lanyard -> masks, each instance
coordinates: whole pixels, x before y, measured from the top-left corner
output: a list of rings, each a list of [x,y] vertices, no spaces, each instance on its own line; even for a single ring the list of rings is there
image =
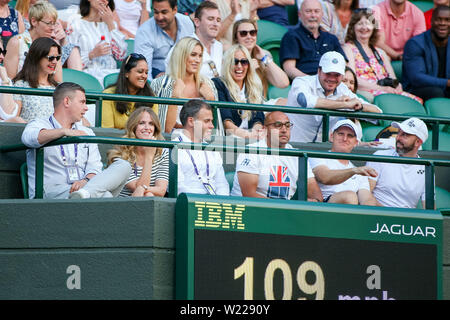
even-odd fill
[[[195,171],[200,181],[201,180],[202,180],[198,169],[195,163],[194,159],[192,155],[188,149],[186,149],[186,151],[190,157],[191,160]],[[206,167],[207,179],[209,182],[209,162],[207,154],[207,152],[204,152],[206,161]],[[182,139],[180,135],[179,137],[179,141],[182,142]]]
[[[68,165],[64,150],[63,146],[61,145],[59,145],[64,165],[66,166]],[[77,165],[77,160],[78,148],[78,144],[74,144],[75,162],[76,167]],[[51,117],[50,115],[49,120],[53,127],[54,128],[56,129],[56,127],[52,119],[52,115]]]

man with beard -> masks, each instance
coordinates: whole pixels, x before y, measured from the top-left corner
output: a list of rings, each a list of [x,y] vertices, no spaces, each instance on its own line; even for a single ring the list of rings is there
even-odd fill
[[[237,159],[235,175],[231,195],[262,198],[291,199],[296,192],[298,175],[298,158],[291,156],[284,156],[264,154],[252,154],[240,153]],[[288,143],[290,138],[290,131],[292,124],[285,113],[278,111],[270,112],[265,118],[264,127],[266,131],[266,138],[249,145],[250,147],[292,149],[292,146]],[[308,162],[307,169],[307,181],[308,201],[322,202],[322,195],[310,167]]]
[[[443,97],[450,98],[450,43],[448,40],[450,32],[450,8],[447,6],[438,6],[434,11],[431,20],[431,29],[417,36],[412,38],[406,43],[404,51],[402,80],[404,89],[420,97],[425,101],[435,97]]]
[[[150,72],[148,78],[150,81],[165,72],[165,59],[168,53],[178,40],[184,37],[189,36],[194,32],[194,26],[190,18],[177,12],[177,0],[152,0],[153,17],[141,25],[136,32],[135,43],[135,52],[144,55],[147,61]]]
[[[421,165],[397,164],[382,162],[367,162],[366,165],[371,167],[377,171],[378,175],[375,177],[370,177],[369,182],[373,195],[377,201],[377,205],[382,206],[395,207],[416,208],[417,204],[420,199],[424,202],[425,198],[425,167]],[[424,122],[417,118],[410,118],[400,123],[396,122],[392,122],[392,126],[399,129],[396,139],[396,149],[381,150],[374,153],[374,155],[383,156],[394,156],[418,158],[418,150],[428,137],[428,131]]]
[[[281,65],[284,70],[290,79],[303,76],[316,74],[321,56],[328,51],[336,51],[345,56],[338,39],[335,35],[327,32],[320,29],[320,24],[322,20],[323,13],[322,6],[318,0],[304,0],[300,6],[299,15],[301,23],[295,28],[288,31],[283,37],[281,42],[279,55]]]

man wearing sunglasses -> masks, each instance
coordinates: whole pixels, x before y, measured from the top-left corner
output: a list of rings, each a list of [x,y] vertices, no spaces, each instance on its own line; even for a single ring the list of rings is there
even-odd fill
[[[298,157],[261,154],[251,154],[240,153],[237,159],[235,175],[231,195],[238,196],[264,198],[291,199],[296,192],[298,175]],[[275,111],[268,114],[265,119],[264,126],[266,133],[265,139],[249,145],[251,147],[270,148],[291,149],[292,147],[289,143],[291,129],[292,125],[287,115],[279,111]],[[308,163],[307,178],[308,201],[322,201],[322,196],[320,190]]]

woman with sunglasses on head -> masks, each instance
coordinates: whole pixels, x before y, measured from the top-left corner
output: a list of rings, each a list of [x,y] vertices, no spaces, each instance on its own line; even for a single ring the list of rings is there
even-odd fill
[[[9,122],[26,123],[22,118],[17,116],[18,111],[18,107],[13,98],[13,94],[4,93],[0,93],[0,122]],[[5,68],[3,65],[4,55],[6,51],[3,49],[3,45],[0,40],[0,86],[12,86],[12,82],[8,76]]]
[[[132,53],[126,58],[122,64],[116,83],[110,86],[103,91],[104,93],[132,95],[155,96],[147,80],[149,71],[147,62],[144,56],[136,53]],[[104,99],[102,107],[102,127],[111,128],[124,129],[129,116],[135,109],[135,102],[128,102],[105,100]],[[157,115],[158,113],[158,104],[149,104]]]
[[[50,38],[43,37],[37,39],[31,44],[30,49],[27,55],[22,69],[13,80],[14,87],[33,88],[50,89],[54,90],[58,83],[54,78],[55,71],[60,68],[61,48],[54,40]],[[14,99],[18,106],[18,114],[27,122],[37,118],[47,118],[51,116],[54,111],[52,96],[43,96],[33,95],[15,94]]]
[[[248,50],[251,56],[251,62],[263,84],[264,92],[264,97],[267,98],[267,92],[269,84],[279,88],[286,88],[289,84],[289,79],[285,72],[273,61],[272,56],[269,51],[263,49],[256,44],[257,40],[257,22],[254,20],[246,19],[242,19],[234,23],[233,30],[233,44],[240,44]],[[269,104],[276,104],[285,105],[288,99],[281,98],[276,101],[269,102]]]
[[[202,64],[203,51],[203,47],[200,41],[192,37],[186,37],[177,42],[170,57],[168,67],[164,76],[158,77],[152,80],[151,87],[156,96],[169,98],[190,99],[202,98],[206,100],[215,100],[214,85],[210,79],[201,75],[200,72]],[[177,129],[182,127],[179,115],[182,106],[172,105],[164,105],[160,104],[158,110],[158,114],[163,132],[171,133],[173,129]]]
[[[259,104],[264,104],[263,93],[263,86],[252,64],[250,63],[251,59],[249,52],[243,45],[235,44],[228,49],[224,55],[222,67],[222,77],[212,79],[216,87],[219,101]],[[225,131],[228,134],[243,138],[255,139],[259,139],[263,137],[264,112],[260,111],[256,111],[229,109],[222,109],[220,111]]]
[[[127,51],[127,44],[125,40],[125,35],[119,31],[113,12],[115,8],[114,0],[81,0],[79,8],[81,17],[75,19],[68,25],[67,30],[69,42],[75,44],[80,48],[83,67],[83,71],[95,76],[103,85],[103,77],[109,74],[119,72],[117,65],[117,61],[121,61],[125,58]]]
[[[109,164],[119,158],[130,162],[132,169],[128,180],[118,197],[141,196],[154,196],[163,197],[167,190],[169,178],[169,153],[167,149],[153,147],[133,146],[120,145],[108,152],[108,162]],[[141,106],[131,113],[126,124],[126,132],[124,138],[152,140],[164,140],[161,131],[160,123],[156,114],[150,107],[145,106]]]
[[[8,5],[11,0],[0,0],[0,33],[4,47],[6,47],[11,37],[16,35],[25,31],[25,27],[22,15],[17,10],[13,8]]]
[[[378,29],[375,28],[375,19],[371,9],[359,9],[354,12],[349,23],[347,32],[345,45],[342,47],[348,59],[348,66],[355,71],[359,85],[358,89],[358,93],[365,97],[368,102],[372,103],[375,96],[387,93],[394,94],[398,94],[412,98],[421,103],[423,103],[422,99],[402,90],[402,86],[397,79],[389,58],[387,54],[381,49],[375,46],[378,40]]]
[[[5,64],[10,78],[14,78],[21,69],[25,60],[25,58],[30,48],[31,43],[38,38],[43,37],[48,37],[54,39],[61,47],[61,67],[66,66],[71,69],[82,70],[81,58],[79,48],[68,42],[65,32],[58,17],[57,11],[52,4],[46,1],[38,1],[29,8],[28,17],[30,25],[30,29],[12,38],[8,43],[7,49],[8,53],[5,57]],[[54,78],[57,82],[62,82],[62,68],[57,68]]]

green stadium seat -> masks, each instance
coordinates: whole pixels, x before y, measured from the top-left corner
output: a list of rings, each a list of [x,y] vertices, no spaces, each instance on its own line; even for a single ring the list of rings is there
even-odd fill
[[[446,98],[433,98],[428,100],[424,103],[426,111],[427,111],[428,115],[438,117],[443,117],[450,118],[450,99]],[[450,125],[441,125],[439,129],[447,132],[450,133]]]
[[[439,131],[439,140],[438,151],[445,151],[449,152],[450,150],[450,133],[445,132],[443,131]],[[427,151],[432,150],[432,132],[433,131],[429,130],[429,135],[427,141],[422,145],[422,149]]]
[[[280,88],[270,85],[269,84],[268,91],[268,99],[274,99],[282,97],[283,98],[287,98],[290,88],[290,86],[289,86],[285,88]]]
[[[24,199],[28,199],[29,198],[28,189],[28,181],[27,168],[27,164],[26,162],[22,164],[20,168],[20,177],[22,186],[23,196],[24,194]]]
[[[394,70],[394,72],[396,76],[396,77],[400,82],[402,79],[402,61],[400,60],[396,60],[398,61],[391,61],[391,64]]]
[[[117,71],[116,73],[112,73],[105,76],[103,81],[103,85],[105,89],[111,85],[114,85],[117,81],[117,79],[119,74]]]
[[[375,97],[373,103],[382,109],[383,113],[396,114],[407,114],[418,117],[427,115],[425,108],[418,102],[411,98],[404,96],[396,94],[382,94]],[[391,121],[384,121],[383,125],[387,126],[390,125]]]
[[[76,83],[80,85],[87,91],[102,92],[103,88],[97,78],[85,72],[67,68],[63,68],[63,82],[72,82]]]
[[[264,20],[258,20],[258,31],[257,44],[262,47],[264,47],[274,43],[279,45],[283,36],[289,30],[285,27],[270,21]]]
[[[415,1],[411,1],[411,3],[415,5],[423,12],[427,11],[433,8],[434,4],[433,1],[419,0]]]
[[[366,125],[362,127],[363,134],[362,141],[367,142],[373,141],[375,140],[378,133],[386,127],[374,125]]]

